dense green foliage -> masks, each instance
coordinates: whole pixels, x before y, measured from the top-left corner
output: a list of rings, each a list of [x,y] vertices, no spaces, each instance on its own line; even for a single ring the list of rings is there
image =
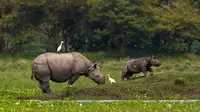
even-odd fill
[[[78,51],[111,50],[119,50],[123,56],[127,48],[150,49],[156,51],[164,50],[168,52],[198,52],[200,47],[199,39],[200,25],[199,0],[193,0],[190,1],[186,0],[134,0],[136,1],[128,0],[56,0],[52,1],[46,0],[38,0],[37,2],[33,0],[26,1],[20,0],[2,0],[0,3],[0,52],[26,52],[35,51],[39,52],[54,51],[62,39],[65,43],[66,51]]]

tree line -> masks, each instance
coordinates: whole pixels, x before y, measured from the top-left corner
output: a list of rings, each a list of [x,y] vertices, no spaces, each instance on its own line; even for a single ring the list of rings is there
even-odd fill
[[[197,0],[125,0],[30,0],[26,1],[22,0],[0,0],[0,52],[14,53],[19,51],[19,53],[32,50],[42,50],[45,52],[50,51],[54,51],[60,43],[60,41],[64,40],[64,45],[66,49],[66,52],[71,51],[92,51],[105,50],[103,51],[117,50],[123,54],[126,49],[138,48],[139,49],[150,49],[158,51],[175,52],[194,52],[198,53],[200,48],[200,2]]]

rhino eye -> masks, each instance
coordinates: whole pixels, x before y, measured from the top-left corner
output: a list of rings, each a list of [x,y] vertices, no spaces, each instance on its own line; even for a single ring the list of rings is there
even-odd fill
[[[94,69],[89,69],[89,71],[92,71]]]

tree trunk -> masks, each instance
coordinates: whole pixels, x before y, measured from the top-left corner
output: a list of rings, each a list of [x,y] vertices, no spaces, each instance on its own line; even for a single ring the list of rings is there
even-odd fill
[[[88,38],[86,36],[84,48],[84,52],[88,52],[88,48],[89,44],[88,42]]]
[[[69,52],[70,51],[69,48],[69,37],[67,33],[66,29],[63,29],[63,34],[64,42],[64,46],[63,47],[65,48],[65,52]]]
[[[55,52],[56,52],[59,45],[55,43],[53,43],[54,49],[55,47]],[[47,51],[46,50],[46,52],[47,52]]]
[[[188,52],[187,50],[188,53],[192,52],[192,46],[193,40],[189,40],[188,43]]]
[[[119,50],[120,54],[120,57],[124,58],[125,56],[125,51],[124,42],[123,40],[120,46],[120,52]]]
[[[3,38],[1,36],[0,39],[0,53],[4,52],[5,50],[5,42]]]
[[[173,1],[174,0],[168,0],[167,4],[170,5],[172,5]]]
[[[64,43],[65,51],[65,52],[69,52],[69,37],[65,37]]]

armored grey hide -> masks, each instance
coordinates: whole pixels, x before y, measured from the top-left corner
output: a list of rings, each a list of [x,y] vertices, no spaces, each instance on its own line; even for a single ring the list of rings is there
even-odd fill
[[[59,82],[59,83],[68,81],[68,84],[71,85],[82,75],[88,77],[98,84],[104,84],[105,82],[105,78],[100,72],[99,64],[94,64],[89,60],[81,54],[76,52],[72,52],[74,53],[65,53],[61,54],[55,53],[45,53],[40,55],[33,61],[32,68],[32,78],[35,77],[35,79],[39,82],[40,88],[41,89],[43,93],[52,93],[52,90],[50,89],[49,80],[51,80],[55,82]]]
[[[150,73],[150,75],[153,75],[153,71],[151,67],[154,66],[158,67],[159,66],[161,65],[160,61],[155,58],[157,57],[154,56],[150,57],[146,57],[135,59],[128,60],[124,65],[122,69],[122,71],[121,80],[123,81],[125,77],[128,81],[132,75],[135,74],[142,72],[143,72],[143,73],[145,77],[148,70]]]

